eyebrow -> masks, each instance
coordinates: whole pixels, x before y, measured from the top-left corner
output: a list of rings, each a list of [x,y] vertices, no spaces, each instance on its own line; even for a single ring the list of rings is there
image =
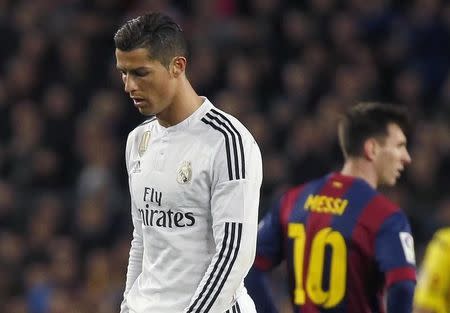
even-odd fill
[[[137,68],[126,69],[119,66],[116,66],[116,69],[123,72],[133,72],[141,70],[150,70],[152,69],[146,66],[137,67]]]

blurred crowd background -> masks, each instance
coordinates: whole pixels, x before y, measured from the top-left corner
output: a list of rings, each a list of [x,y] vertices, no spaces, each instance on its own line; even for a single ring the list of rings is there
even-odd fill
[[[131,235],[131,223],[124,151],[127,134],[143,120],[124,92],[120,76],[115,67],[113,36],[118,26],[128,19],[151,10],[165,11],[179,22],[191,43],[188,76],[198,93],[206,96],[217,106],[239,118],[251,131],[259,143],[263,154],[264,170],[260,216],[270,207],[274,199],[288,187],[332,170],[338,170],[342,161],[336,138],[336,118],[343,109],[360,101],[385,101],[408,106],[414,121],[408,144],[413,162],[401,179],[398,187],[382,190],[402,206],[411,220],[419,263],[425,245],[438,227],[450,224],[450,2],[435,0],[242,0],[187,0],[183,1],[155,0],[32,0],[0,0],[0,311],[11,313],[95,313],[117,312],[122,297]],[[272,284],[282,302],[285,289],[283,275],[275,271]]]

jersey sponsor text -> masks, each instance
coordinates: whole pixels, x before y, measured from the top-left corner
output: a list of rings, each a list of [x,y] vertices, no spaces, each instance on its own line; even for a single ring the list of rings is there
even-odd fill
[[[161,210],[149,209],[147,204],[145,209],[138,209],[141,216],[144,226],[153,226],[167,228],[193,226],[195,222],[194,212],[176,212],[171,209],[167,211]]]

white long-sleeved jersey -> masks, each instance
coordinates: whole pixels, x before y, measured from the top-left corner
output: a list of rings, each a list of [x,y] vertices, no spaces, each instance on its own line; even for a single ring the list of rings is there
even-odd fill
[[[246,311],[236,300],[247,298],[251,301],[243,285],[243,280],[254,260],[257,230],[258,208],[262,175],[262,162],[259,147],[250,133],[236,118],[214,107],[205,97],[203,104],[190,116],[179,124],[166,128],[162,127],[156,119],[151,119],[134,129],[127,139],[126,160],[131,198],[131,211],[134,228],[125,289],[121,312],[152,313],[211,312],[216,313]]]

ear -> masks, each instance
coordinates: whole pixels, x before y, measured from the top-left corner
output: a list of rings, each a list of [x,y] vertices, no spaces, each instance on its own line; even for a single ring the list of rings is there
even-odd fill
[[[369,160],[371,161],[374,160],[378,152],[378,145],[377,141],[373,138],[369,138],[365,140],[363,148],[364,148],[364,157]]]
[[[187,61],[185,57],[181,56],[177,56],[172,59],[172,63],[171,70],[172,74],[174,77],[178,77],[185,72],[186,66]]]

